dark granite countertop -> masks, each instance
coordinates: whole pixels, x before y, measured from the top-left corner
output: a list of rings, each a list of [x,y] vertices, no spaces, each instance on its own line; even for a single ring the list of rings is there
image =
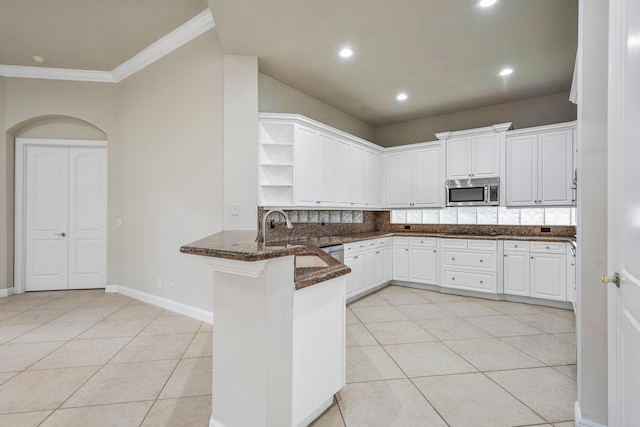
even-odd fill
[[[251,262],[293,255],[313,254],[322,258],[329,266],[323,267],[294,268],[295,274],[294,278],[295,288],[299,289],[350,273],[351,269],[324,252],[316,245],[296,243],[267,243],[255,242],[257,231],[223,231],[180,247],[180,252],[187,254],[206,256]]]
[[[488,235],[431,233],[417,232],[390,232],[378,231],[338,236],[330,236],[298,239],[294,241],[261,243],[255,241],[257,231],[223,231],[181,247],[180,252],[187,254],[215,257],[249,262],[293,255],[314,254],[322,258],[329,266],[322,267],[295,268],[295,288],[299,289],[350,273],[351,269],[324,252],[320,248],[358,241],[390,236],[425,237],[489,240],[517,240],[524,241],[573,242],[574,238],[566,237],[507,235],[492,236]]]

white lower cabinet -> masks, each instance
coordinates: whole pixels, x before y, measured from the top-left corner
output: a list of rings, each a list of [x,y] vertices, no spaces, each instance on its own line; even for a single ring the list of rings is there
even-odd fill
[[[409,239],[406,237],[393,237],[393,280],[408,281],[409,279]]]
[[[356,295],[374,287],[390,281],[392,277],[392,237],[381,237],[364,241],[359,241],[350,243],[344,245],[344,264],[351,268],[352,272],[347,276],[346,287],[346,297],[348,298]]]
[[[526,296],[530,296],[530,280],[529,267],[530,263],[529,254],[529,243],[522,241],[504,241],[503,269],[504,294],[508,294]]]
[[[437,257],[437,238],[427,238],[411,237],[409,240],[409,281],[418,283],[437,284],[437,272],[438,268]]]
[[[504,243],[504,260],[503,264],[504,290],[505,294],[528,296],[543,299],[563,301],[568,301],[567,287],[572,285],[568,284],[567,269],[566,244],[562,242],[536,242],[513,241]]]
[[[497,293],[497,241],[454,239],[440,239],[441,260],[440,265],[440,285],[446,287],[488,293]]]
[[[563,301],[567,301],[567,278],[566,243],[542,243],[532,243],[530,249],[530,264],[531,296],[536,298],[549,299]]]

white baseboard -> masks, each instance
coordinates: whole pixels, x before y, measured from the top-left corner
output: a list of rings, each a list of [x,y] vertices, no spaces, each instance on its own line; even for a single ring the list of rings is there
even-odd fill
[[[576,401],[574,407],[574,423],[576,427],[608,427],[605,425],[601,424],[588,420],[582,418],[581,413],[579,402]]]
[[[172,300],[144,292],[120,285],[108,285],[104,288],[106,293],[118,293],[147,303],[199,320],[212,324],[213,322],[213,312],[204,310]]]
[[[3,297],[7,297],[13,294],[14,294],[14,287],[10,287],[12,288],[0,289],[0,298]]]

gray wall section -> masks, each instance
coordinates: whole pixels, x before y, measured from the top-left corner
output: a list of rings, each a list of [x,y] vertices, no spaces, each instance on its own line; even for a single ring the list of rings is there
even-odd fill
[[[607,118],[608,96],[607,92],[608,66],[608,1],[581,0],[579,12],[579,34],[582,53],[582,65],[579,78],[581,100],[578,109],[578,230],[578,257],[577,261],[578,293],[577,337],[578,353],[578,398],[582,419],[603,425],[607,424],[608,407],[607,388],[607,288],[600,283],[600,276],[607,273]]]
[[[300,114],[374,143],[375,130],[373,126],[299,91],[268,76],[260,73],[258,78],[259,112],[290,113]]]
[[[430,117],[389,125],[378,127],[375,132],[375,142],[380,145],[386,147],[436,140],[435,133],[476,128],[492,125],[497,123],[512,122],[515,129],[558,123],[576,120],[576,106],[569,101],[569,92],[563,92],[549,95],[448,114]]]

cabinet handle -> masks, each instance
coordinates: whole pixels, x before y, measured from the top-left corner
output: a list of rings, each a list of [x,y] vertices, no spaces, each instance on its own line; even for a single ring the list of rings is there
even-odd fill
[[[358,256],[354,256],[354,259],[358,259],[360,257]]]
[[[381,252],[377,251],[374,253],[378,254]]]
[[[518,248],[518,245],[514,245],[515,248]]]
[[[484,260],[480,259],[480,263],[483,263],[483,261]]]
[[[504,258],[507,258],[507,254],[504,254]]]
[[[434,250],[432,251],[435,253],[438,251]]]
[[[455,281],[455,277],[452,277],[452,281]]]
[[[452,261],[455,261],[455,258],[452,258]]]
[[[406,249],[404,250],[408,252],[409,251],[407,247]]]
[[[535,258],[532,256],[529,258],[533,260]]]
[[[483,281],[481,279],[480,284],[483,284]]]
[[[316,204],[320,204],[321,202],[320,201],[316,201]]]
[[[548,250],[551,248],[548,246],[546,246],[546,249]]]

